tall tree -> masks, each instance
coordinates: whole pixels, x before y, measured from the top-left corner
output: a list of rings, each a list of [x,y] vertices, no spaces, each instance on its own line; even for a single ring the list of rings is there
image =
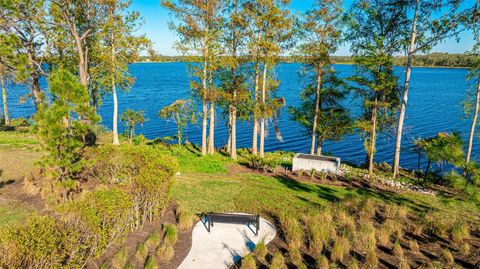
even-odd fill
[[[139,12],[129,11],[131,2],[127,0],[105,0],[105,13],[106,21],[100,30],[99,34],[101,41],[95,49],[101,59],[101,63],[93,72],[94,79],[96,80],[102,89],[112,94],[113,102],[113,115],[112,117],[113,145],[119,145],[118,128],[118,105],[117,88],[125,91],[129,91],[135,79],[129,74],[128,64],[135,61],[139,55],[139,51],[149,44],[148,40],[143,36],[134,36],[135,32],[139,27]]]
[[[278,81],[276,80],[273,72],[281,54],[291,45],[292,32],[292,18],[287,7],[290,2],[289,0],[257,0],[248,2],[245,7],[247,20],[250,25],[248,32],[250,53],[254,63],[254,74],[253,112],[254,124],[252,148],[253,155],[257,153],[257,141],[258,131],[260,132],[259,151],[260,157],[264,157],[264,148],[266,133],[266,121],[274,116],[279,107],[278,99],[273,98],[271,94],[278,86]]]
[[[46,11],[46,1],[42,0],[0,0],[0,20],[3,22],[0,26],[4,32],[15,34],[21,41],[17,49],[21,53],[27,56],[28,62],[29,82],[31,86],[31,94],[33,98],[35,106],[37,110],[42,102],[43,97],[40,85],[40,77],[47,75],[43,68],[44,59],[45,25],[47,16]]]
[[[213,76],[214,72],[218,66],[216,56],[218,48],[219,35],[222,29],[221,25],[222,21],[222,13],[226,3],[220,0],[202,0],[198,1],[182,0],[175,1],[167,0],[161,0],[162,6],[169,10],[175,19],[171,24],[172,28],[175,29],[180,39],[177,43],[177,49],[184,54],[194,53],[200,56],[202,62],[191,66],[192,74],[198,79],[191,82],[191,87],[197,97],[198,96],[202,103],[202,155],[207,155],[207,136],[208,118],[210,114],[210,127],[208,141],[208,153],[213,154],[214,148],[215,99],[217,99]]]
[[[219,88],[220,92],[220,104],[228,114],[228,136],[227,151],[233,159],[237,159],[237,145],[236,141],[237,127],[237,119],[242,118],[242,113],[249,104],[248,103],[250,97],[246,87],[246,76],[247,60],[244,56],[246,39],[245,37],[246,27],[246,21],[243,12],[243,8],[244,0],[231,0],[227,8],[224,31],[221,36],[221,42],[224,54],[221,60],[219,72],[217,72],[220,82]]]
[[[473,50],[476,56],[476,61],[474,65],[469,72],[469,78],[475,82],[475,90],[473,96],[475,97],[469,96],[468,100],[464,104],[466,112],[472,115],[472,121],[470,129],[469,137],[466,155],[465,160],[466,166],[470,162],[475,132],[477,125],[478,117],[480,109],[480,28],[480,2],[477,0],[473,10],[473,15],[471,20],[468,26],[473,30],[476,43]]]
[[[345,97],[344,84],[336,75],[331,64],[330,55],[336,51],[340,42],[341,34],[341,20],[343,12],[340,0],[318,0],[314,2],[313,7],[304,14],[303,19],[300,25],[302,42],[299,46],[298,51],[299,57],[305,65],[301,73],[307,78],[309,82],[300,97],[303,101],[301,106],[297,108],[291,108],[291,112],[294,119],[299,122],[305,127],[311,129],[311,141],[310,154],[314,154],[321,155],[322,150],[322,146],[325,140],[341,138],[348,128],[349,122],[348,112],[341,104],[341,100]]]
[[[394,177],[398,176],[400,164],[400,157],[402,137],[410,84],[413,59],[418,52],[427,52],[434,46],[446,38],[457,35],[462,30],[458,21],[464,16],[464,11],[459,11],[460,5],[464,0],[406,0],[404,4],[408,7],[405,11],[407,16],[411,16],[408,22],[411,26],[411,31],[408,33],[409,37],[407,56],[405,77],[397,126],[396,139],[393,161],[393,166],[392,166]]]
[[[6,85],[8,81],[23,82],[26,78],[26,73],[27,59],[25,55],[19,55],[16,50],[19,46],[20,42],[19,38],[12,34],[5,34],[0,32],[0,84],[2,91],[3,113],[5,126],[10,126],[10,120],[8,107],[7,100],[7,90]]]
[[[351,44],[351,50],[354,57],[355,67],[355,74],[350,79],[354,84],[353,88],[361,98],[364,108],[363,113],[357,121],[357,127],[364,138],[364,144],[366,152],[366,164],[370,175],[374,174],[374,157],[376,150],[376,142],[378,134],[393,124],[398,106],[398,78],[394,75],[393,64],[393,55],[403,47],[404,41],[400,38],[405,32],[405,7],[398,1],[391,0],[387,1],[373,0],[358,0],[353,3],[348,19],[348,26],[347,37]]]

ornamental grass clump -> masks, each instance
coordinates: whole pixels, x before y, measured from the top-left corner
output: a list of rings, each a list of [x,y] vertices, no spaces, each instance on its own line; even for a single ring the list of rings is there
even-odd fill
[[[177,230],[175,225],[171,224],[165,224],[163,225],[164,239],[163,244],[169,245],[172,246],[177,242]]]
[[[116,253],[111,262],[111,268],[114,269],[123,269],[127,263],[127,258],[128,260],[127,254],[128,254],[126,250],[125,249],[121,249]]]
[[[265,241],[266,240],[262,239],[256,245],[253,251],[253,256],[262,261],[265,261],[265,257],[267,256],[268,252],[268,250],[266,246]]]
[[[326,211],[319,214],[306,216],[304,219],[308,231],[307,235],[309,244],[308,243],[309,251],[312,253],[313,257],[319,257],[321,254],[324,248],[329,242],[333,227],[331,226],[332,221],[332,217],[329,211]]]
[[[409,246],[410,250],[411,250],[416,253],[419,253],[420,249],[419,250],[419,246],[416,240],[412,239],[410,240],[409,241]]]
[[[257,269],[255,260],[252,255],[246,255],[242,260],[241,269]]]
[[[191,212],[185,205],[179,204],[176,208],[176,217],[178,225],[178,228],[183,231],[191,229],[193,225],[194,221],[194,216]]]
[[[157,262],[154,256],[153,255],[149,255],[144,265],[144,269],[158,269]]]
[[[135,258],[138,262],[143,264],[144,263],[146,258],[148,254],[148,251],[145,243],[139,243],[136,248],[135,253]]]
[[[344,237],[340,237],[335,240],[331,253],[331,260],[335,262],[339,262],[337,261],[343,262],[344,258],[349,254],[350,250],[350,244],[348,238]]]
[[[287,268],[284,257],[280,251],[276,251],[273,256],[272,259],[271,264],[269,268],[272,269],[287,269]]]
[[[145,246],[146,246],[148,250],[154,250],[159,246],[161,239],[161,235],[159,231],[158,230],[154,230],[147,238],[145,242]]]
[[[285,234],[285,238],[287,242],[289,249],[298,249],[302,246],[303,242],[304,236],[303,228],[301,226],[299,222],[293,215],[283,212],[279,215],[280,222],[282,227]]]
[[[329,269],[330,267],[328,259],[325,255],[322,255],[317,259],[316,264],[317,268],[320,269]]]
[[[455,261],[453,256],[451,252],[446,248],[443,248],[441,252],[441,258],[443,262],[447,265],[452,266],[455,264]]]
[[[392,252],[396,257],[400,257],[400,258],[404,256],[404,252],[402,247],[399,241],[396,241],[394,245],[393,244]]]
[[[459,245],[464,242],[464,240],[470,236],[470,232],[469,228],[467,224],[460,222],[458,222],[453,225],[453,226],[450,233],[450,238],[453,243],[457,245]]]

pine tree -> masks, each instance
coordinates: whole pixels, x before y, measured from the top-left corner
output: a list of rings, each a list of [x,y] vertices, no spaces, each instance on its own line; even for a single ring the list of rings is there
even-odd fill
[[[404,41],[400,38],[405,31],[406,14],[405,7],[398,1],[358,0],[353,3],[348,19],[348,26],[347,37],[351,44],[351,50],[354,57],[355,73],[350,79],[353,83],[353,88],[363,102],[363,113],[356,123],[358,129],[364,140],[364,145],[366,152],[366,165],[371,176],[374,172],[374,157],[376,150],[376,141],[379,133],[383,132],[394,123],[399,103],[399,94],[398,78],[394,75],[393,64],[393,55],[403,48]]]
[[[330,139],[338,140],[349,130],[350,121],[348,113],[340,103],[345,96],[345,84],[336,74],[331,65],[330,55],[336,51],[341,37],[341,20],[343,11],[341,7],[341,1],[336,0],[322,1],[318,0],[314,2],[313,8],[304,14],[300,27],[302,43],[298,48],[298,57],[305,64],[301,72],[308,82],[301,95],[302,103],[300,107],[290,109],[292,118],[311,131],[311,143],[310,154],[314,154],[321,155],[323,142]]]
[[[208,140],[208,154],[214,154],[214,146],[215,102],[218,97],[213,76],[218,67],[218,61],[217,57],[219,53],[218,48],[219,37],[222,31],[223,11],[227,2],[219,0],[207,0],[195,1],[181,0],[177,1],[165,0],[161,0],[162,6],[169,10],[175,19],[171,24],[172,28],[176,31],[180,39],[177,45],[177,50],[184,54],[197,53],[201,56],[201,63],[190,66],[192,74],[196,79],[192,80],[191,87],[195,94],[200,100],[202,104],[202,155],[207,155],[207,136],[208,118],[210,118],[210,126]]]
[[[128,109],[121,115],[120,120],[125,125],[128,138],[130,144],[134,143],[133,142],[133,139],[135,135],[135,129],[138,124],[143,125],[148,119],[145,118],[145,115],[143,110],[137,111],[130,109]]]

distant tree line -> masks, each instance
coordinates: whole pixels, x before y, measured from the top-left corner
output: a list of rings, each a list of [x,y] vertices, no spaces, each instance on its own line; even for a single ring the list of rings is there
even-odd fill
[[[466,52],[462,54],[438,53],[432,53],[421,55],[415,55],[413,62],[413,66],[420,67],[442,67],[465,68],[474,67],[477,56],[473,53]],[[195,56],[168,56],[160,54],[153,50],[147,55],[139,56],[139,62],[200,62],[202,58]],[[331,56],[331,60],[333,64],[354,64],[353,56]],[[279,61],[281,63],[298,63],[302,60],[295,56],[280,56]],[[407,60],[407,56],[394,56],[394,66],[405,66]]]

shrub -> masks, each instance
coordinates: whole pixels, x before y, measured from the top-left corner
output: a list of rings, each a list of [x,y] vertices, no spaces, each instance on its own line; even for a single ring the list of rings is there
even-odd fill
[[[252,255],[246,255],[242,260],[241,269],[256,269],[256,264],[254,259]]]
[[[163,225],[164,237],[164,244],[170,246],[174,246],[177,241],[177,230],[175,225],[171,224],[165,224]]]
[[[268,250],[265,244],[264,238],[263,240],[262,238],[256,245],[254,249],[253,254],[257,259],[264,261],[267,254],[268,254]]]
[[[145,145],[136,146],[128,145],[115,146],[109,145],[90,150],[87,155],[90,165],[90,176],[95,179],[99,178],[103,182],[113,183],[118,185],[127,186],[133,197],[135,226],[138,227],[147,219],[151,221],[154,215],[165,209],[169,200],[173,183],[173,178],[178,168],[176,160],[161,153],[158,149]]]
[[[285,259],[281,253],[280,251],[276,251],[274,255],[273,256],[270,267],[270,269],[287,269],[287,267],[285,263]]]
[[[145,242],[146,247],[150,250],[155,250],[159,245],[161,240],[161,236],[159,231],[157,230],[155,230],[148,236]]]
[[[59,211],[66,213],[66,218],[78,219],[86,224],[96,235],[98,242],[98,250],[97,254],[104,250],[107,246],[114,242],[118,239],[123,237],[132,222],[131,216],[132,206],[131,196],[120,189],[112,188],[107,189],[100,189],[87,193],[80,199],[66,203],[59,207]]]
[[[147,259],[144,266],[144,269],[158,269],[157,263],[155,257],[151,255],[147,257]]]
[[[51,217],[47,217],[33,216],[28,219],[25,224],[9,228],[3,232],[0,241],[0,253],[4,253],[0,256],[0,267],[5,268],[80,268],[96,249],[97,246],[91,232],[85,227],[79,223],[73,222],[64,222]]]

